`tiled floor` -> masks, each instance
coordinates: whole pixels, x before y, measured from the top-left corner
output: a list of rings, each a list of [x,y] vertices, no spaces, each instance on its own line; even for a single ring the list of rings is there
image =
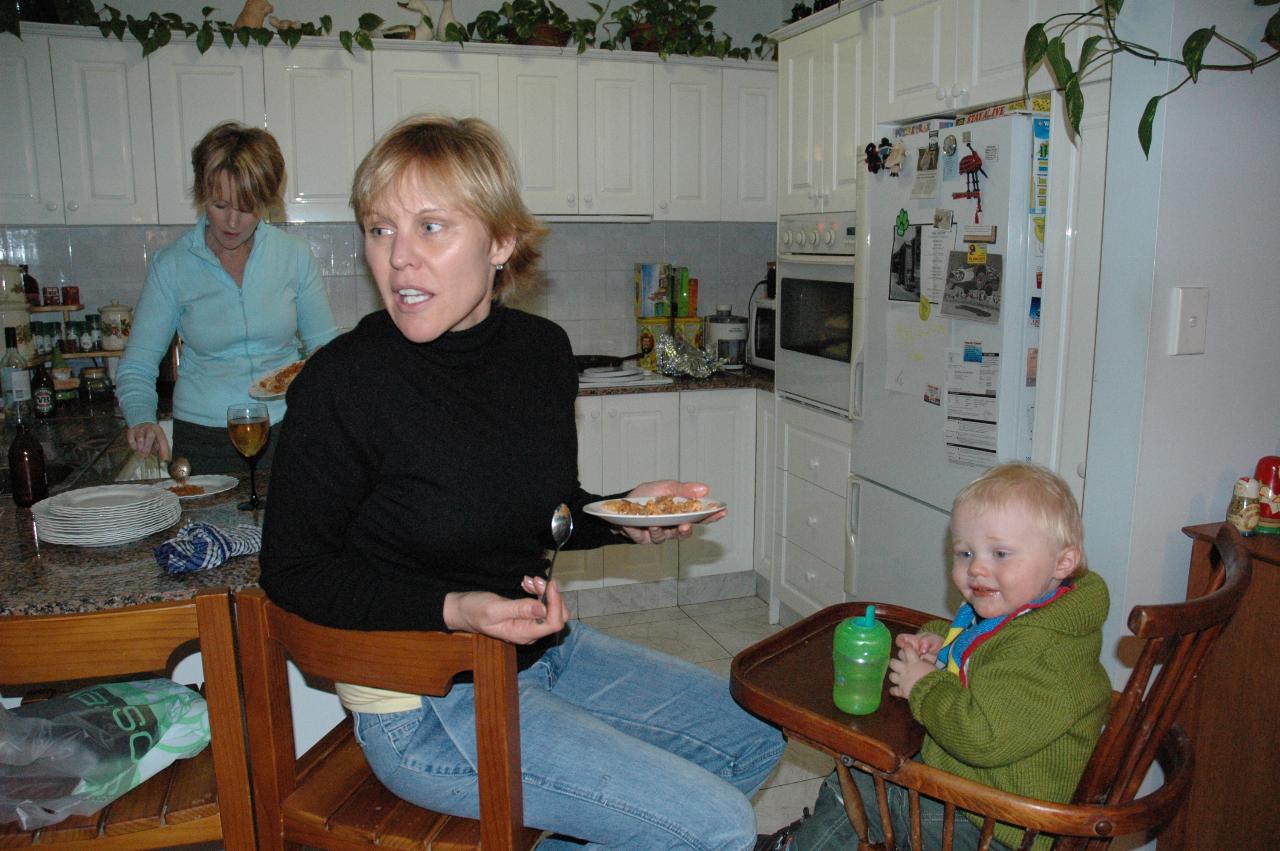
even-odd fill
[[[701,665],[726,677],[734,654],[781,628],[768,624],[766,603],[755,596],[737,599],[629,613],[583,618],[584,622],[598,629]],[[781,762],[754,799],[758,833],[769,833],[799,817],[804,806],[812,806],[821,780],[833,767],[829,758],[803,745],[791,741]]]

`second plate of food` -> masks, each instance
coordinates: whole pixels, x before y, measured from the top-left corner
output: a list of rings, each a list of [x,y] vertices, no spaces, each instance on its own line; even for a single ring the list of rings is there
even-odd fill
[[[284,395],[292,381],[304,366],[305,360],[295,362],[279,368],[258,379],[251,384],[248,391],[251,398],[260,399],[273,399]]]
[[[157,486],[173,492],[182,500],[209,496],[226,491],[238,485],[238,479],[233,476],[213,474],[191,476],[187,479],[185,485],[179,485],[173,478],[158,483]]]
[[[583,510],[588,514],[615,525],[642,527],[665,527],[697,522],[726,508],[724,503],[707,499],[694,499],[688,500],[676,497],[632,497],[597,501],[584,506]]]

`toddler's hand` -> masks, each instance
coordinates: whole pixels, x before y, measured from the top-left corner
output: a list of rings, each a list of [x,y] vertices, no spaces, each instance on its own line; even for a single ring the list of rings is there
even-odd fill
[[[901,634],[896,637],[895,642],[896,646],[902,650],[908,649],[920,656],[929,655],[936,655],[942,646],[943,640],[941,636],[927,632],[921,632],[914,634]]]
[[[890,694],[897,697],[907,698],[917,681],[935,669],[934,663],[936,659],[933,654],[922,654],[904,645],[900,650],[898,657],[890,660],[888,678],[891,684]]]

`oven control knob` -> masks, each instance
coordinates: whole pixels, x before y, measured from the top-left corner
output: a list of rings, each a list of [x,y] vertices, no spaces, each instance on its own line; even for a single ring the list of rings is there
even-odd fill
[[[832,246],[834,243],[834,234],[832,231],[828,230],[824,235],[823,239],[824,245],[828,246]]]
[[[816,246],[818,242],[818,235],[816,230],[809,232],[808,237],[808,244],[811,246]]]
[[[784,230],[782,233],[781,239],[784,246],[789,246],[792,241],[792,235],[790,231]]]

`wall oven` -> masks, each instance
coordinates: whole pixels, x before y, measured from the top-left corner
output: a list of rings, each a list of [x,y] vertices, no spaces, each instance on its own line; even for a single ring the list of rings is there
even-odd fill
[[[849,418],[860,416],[860,384],[862,373],[862,328],[865,291],[855,280],[855,249],[854,212],[842,213],[789,215],[780,217],[778,230],[779,254],[777,274],[777,329],[775,354],[775,389],[780,395]]]

